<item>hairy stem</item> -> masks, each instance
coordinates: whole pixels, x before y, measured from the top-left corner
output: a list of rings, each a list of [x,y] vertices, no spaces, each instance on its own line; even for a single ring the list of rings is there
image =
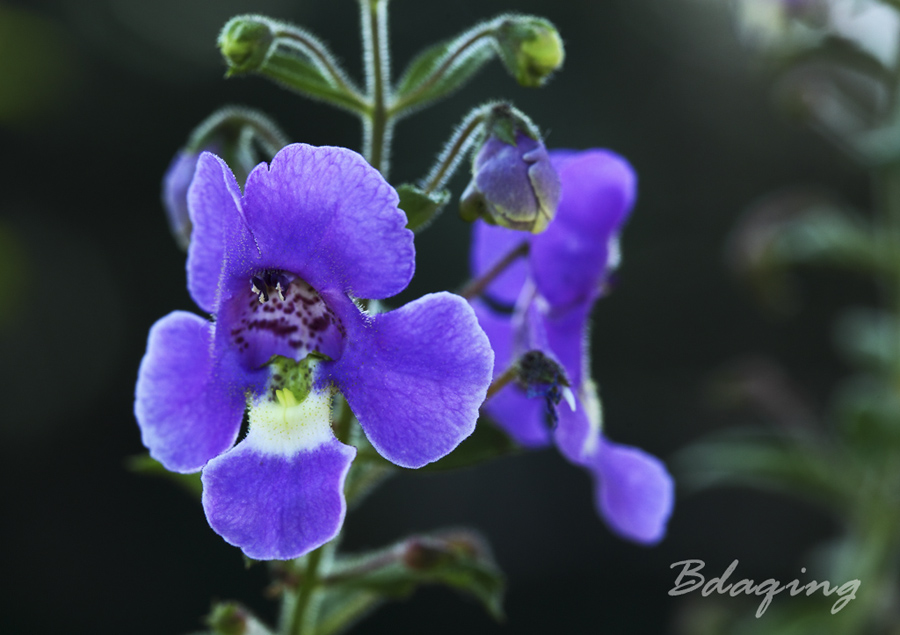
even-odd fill
[[[388,0],[361,0],[363,39],[368,98],[372,105],[371,114],[364,126],[364,154],[370,164],[381,172],[386,178],[389,168],[389,149],[393,125],[393,121],[387,109],[390,81],[390,65],[387,20],[387,8]]]

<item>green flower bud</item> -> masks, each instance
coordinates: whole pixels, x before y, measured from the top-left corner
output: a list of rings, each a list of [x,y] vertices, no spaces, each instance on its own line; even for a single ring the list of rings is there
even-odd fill
[[[562,66],[565,56],[563,43],[556,28],[548,20],[532,17],[512,17],[500,25],[497,32],[497,42],[499,46],[500,56],[507,69],[521,85],[529,87],[540,87],[551,74]]]
[[[229,66],[229,74],[250,72],[259,69],[267,57],[274,39],[274,35],[271,26],[268,21],[261,17],[253,16],[241,16],[231,19],[223,28],[218,39],[218,44],[221,52]]]

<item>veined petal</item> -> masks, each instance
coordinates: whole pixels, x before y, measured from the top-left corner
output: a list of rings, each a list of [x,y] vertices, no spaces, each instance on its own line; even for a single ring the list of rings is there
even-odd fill
[[[215,312],[217,301],[221,291],[220,285],[229,244],[247,240],[248,236],[241,217],[241,196],[240,189],[231,170],[223,160],[205,151],[199,158],[193,180],[188,191],[188,207],[193,228],[188,251],[187,267],[188,287],[191,296],[201,309],[210,313]]]
[[[262,255],[263,266],[294,272],[319,291],[340,290],[358,297],[379,299],[395,295],[407,286],[413,275],[415,263],[413,233],[405,228],[406,216],[397,206],[399,198],[395,190],[358,153],[342,148],[291,144],[278,152],[269,166],[260,163],[248,176],[243,203],[245,216]]]
[[[150,450],[150,454],[168,469],[177,472],[195,472],[210,460],[233,445],[238,435],[245,405],[243,387],[215,369],[211,355],[212,324],[199,316],[184,312],[174,312],[161,319],[151,328],[146,352],[139,370],[136,389],[135,414],[141,430],[143,443]]]
[[[674,501],[674,486],[673,481],[661,460],[634,447],[615,444],[604,439],[600,439],[598,450],[589,467],[596,481],[596,506],[614,532],[628,539],[648,545],[657,543],[664,535]]]
[[[491,379],[493,355],[490,345],[470,306],[459,296],[444,292],[425,296],[394,311],[370,317],[363,314],[352,304],[331,303],[347,330],[346,348],[340,360],[320,364],[326,379],[332,381],[343,394],[375,449],[387,459],[403,467],[418,468],[447,454],[472,432]]]
[[[479,277],[485,274],[507,254],[524,242],[531,242],[533,234],[492,225],[482,222],[475,222],[473,226],[470,259],[470,267],[473,277]],[[521,257],[504,270],[486,289],[485,294],[497,302],[511,306],[515,303],[528,275],[528,257]]]
[[[636,194],[636,176],[630,165],[621,157],[611,152],[602,150],[589,150],[574,156],[562,155],[559,171],[562,187],[561,197],[556,217],[544,233],[533,238],[530,258],[531,270],[540,293],[554,306],[563,307],[578,301],[593,301],[607,275],[618,234],[634,202]]]
[[[234,448],[209,462],[202,472],[203,492],[202,501],[209,525],[230,544],[240,547],[247,556],[260,560],[285,560],[298,557],[331,540],[340,530],[346,510],[343,488],[345,477],[357,450],[336,440],[330,430],[330,391],[312,391],[302,403],[285,407],[273,402],[251,405],[249,434]]]

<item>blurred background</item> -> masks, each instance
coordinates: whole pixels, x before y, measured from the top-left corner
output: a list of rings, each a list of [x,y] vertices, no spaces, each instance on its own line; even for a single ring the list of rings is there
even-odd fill
[[[0,601],[0,633],[184,633],[199,629],[213,599],[238,599],[270,621],[278,607],[263,594],[268,577],[262,565],[245,570],[241,554],[210,531],[198,503],[169,482],[133,474],[125,468],[127,457],[144,452],[132,411],[134,382],[151,323],[174,309],[196,311],[185,289],[184,258],[169,233],[159,198],[163,170],[197,123],[225,103],[252,106],[272,115],[293,141],[360,148],[360,129],[352,116],[303,100],[259,78],[226,80],[214,39],[233,14],[258,12],[304,25],[325,39],[357,78],[361,69],[355,1],[269,0],[90,0],[0,1],[0,389],[4,398],[0,426],[4,595]],[[735,35],[733,16],[716,0],[566,0],[457,0],[442,3],[393,0],[394,74],[422,47],[506,10],[544,15],[557,25],[567,44],[566,68],[543,90],[520,89],[495,61],[469,88],[397,126],[392,180],[397,183],[421,177],[452,126],[474,105],[490,98],[509,98],[545,131],[548,147],[609,147],[630,159],[639,174],[639,201],[622,241],[623,261],[614,293],[596,306],[593,333],[594,371],[604,402],[608,436],[669,459],[687,444],[734,423],[756,423],[750,414],[730,408],[717,387],[723,374],[763,367],[766,378],[784,372],[815,412],[845,369],[832,351],[831,323],[840,306],[872,303],[875,290],[847,275],[805,273],[790,311],[760,308],[751,290],[730,271],[727,247],[740,214],[770,192],[801,186],[835,193],[861,208],[869,202],[868,177],[830,145],[772,108],[771,88]],[[797,500],[740,489],[680,491],[666,541],[650,550],[614,538],[594,512],[589,477],[548,450],[503,459],[478,468],[447,474],[404,473],[381,488],[348,516],[344,545],[348,550],[382,546],[410,532],[466,525],[483,531],[509,581],[505,625],[497,625],[474,603],[442,588],[424,589],[406,602],[386,606],[360,625],[356,633],[688,633],[690,606],[713,598],[668,596],[679,559],[702,559],[713,576],[739,558],[736,578],[793,580],[808,563],[807,549],[837,531],[830,518]],[[417,240],[417,277],[396,303],[466,282],[468,227],[455,216],[454,205]],[[468,179],[462,172],[450,185],[457,197]],[[818,596],[824,614],[833,602]]]

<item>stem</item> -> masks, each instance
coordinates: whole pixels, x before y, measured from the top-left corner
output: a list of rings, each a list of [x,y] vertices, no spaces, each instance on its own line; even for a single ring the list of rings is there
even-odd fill
[[[387,19],[387,0],[361,0],[363,38],[368,98],[372,105],[370,117],[364,123],[364,154],[371,165],[387,177],[389,166],[389,149],[393,124],[393,120],[387,109],[388,94],[390,81],[390,70]]]
[[[428,79],[411,92],[406,94],[399,100],[391,105],[388,114],[392,116],[399,116],[410,104],[414,104],[418,98],[443,78],[456,64],[461,57],[472,49],[481,39],[492,37],[496,27],[495,20],[474,28],[472,35],[446,56],[440,66],[430,75]]]
[[[314,629],[310,629],[311,620],[306,619],[312,596],[319,582],[318,575],[318,570],[322,557],[323,546],[309,553],[307,557],[306,570],[304,571],[301,585],[297,592],[297,596],[291,619],[286,626],[285,635],[311,635]]]
[[[476,133],[488,116],[484,110],[480,109],[472,116],[468,118],[457,128],[426,179],[423,189],[425,193],[429,194],[441,188],[454,173],[460,161],[474,140]]]
[[[499,376],[493,380],[489,387],[485,399],[485,403],[489,400],[498,393],[498,392],[512,381],[517,378],[519,372],[518,363],[513,363]]]
[[[482,294],[489,284],[512,264],[515,260],[528,254],[530,249],[530,243],[526,240],[524,240],[505,255],[490,269],[480,277],[469,282],[458,294],[467,300],[471,300]]]

